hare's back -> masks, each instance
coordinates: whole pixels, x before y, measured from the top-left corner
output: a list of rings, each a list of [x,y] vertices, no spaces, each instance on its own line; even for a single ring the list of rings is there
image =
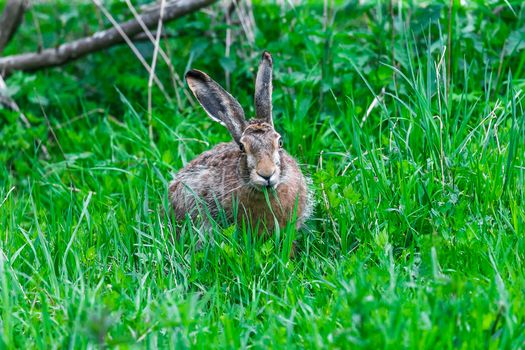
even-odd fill
[[[212,149],[201,154],[176,174],[169,187],[169,192],[170,198],[176,213],[180,212],[184,217],[183,213],[191,211],[195,206],[196,198],[202,199],[206,202],[214,203],[217,198],[222,198],[221,194],[226,189],[235,187],[238,180],[238,168],[239,149],[237,145],[233,143],[221,143]]]
[[[223,143],[219,144],[212,149],[201,154],[189,163],[175,175],[173,182],[184,180],[187,182],[186,185],[192,188],[206,187],[208,190],[211,185],[219,180],[224,180],[225,175],[237,174],[237,169],[239,154],[239,149],[237,145],[233,143]],[[189,186],[190,183],[194,183],[194,186]]]
[[[217,145],[212,149],[204,152],[190,162],[181,172],[188,170],[193,170],[194,167],[200,167],[204,166],[214,171],[218,171],[229,165],[236,164],[240,155],[239,148],[233,141],[228,143],[221,143]]]

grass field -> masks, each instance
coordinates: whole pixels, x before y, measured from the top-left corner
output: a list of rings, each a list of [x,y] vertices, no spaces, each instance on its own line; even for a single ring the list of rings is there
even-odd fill
[[[227,1],[168,24],[162,46],[170,55],[173,69],[181,77],[189,67],[203,69],[232,92],[251,116],[255,70],[261,51],[267,48],[274,56],[274,119],[286,147],[312,179],[316,211],[304,230],[282,227],[266,241],[237,226],[214,225],[210,236],[189,222],[173,228],[167,225],[167,185],[174,173],[199,153],[231,138],[226,129],[210,120],[186,95],[190,90],[173,80],[168,66],[160,60],[156,70],[170,100],[154,85],[151,119],[148,114],[148,74],[125,44],[58,68],[29,73],[16,72],[6,79],[9,92],[32,124],[27,129],[13,112],[0,109],[0,348],[306,348],[521,349],[525,347],[525,105],[525,8],[520,1],[508,1],[436,2],[312,1],[308,3],[255,1],[252,12],[245,4],[226,17]],[[5,55],[51,47],[110,25],[89,1],[72,6],[64,0],[34,5]],[[131,16],[125,2],[106,3],[108,10],[120,20]],[[152,60],[153,46],[145,41],[135,43],[148,62]],[[294,239],[298,245],[293,259],[289,255]]]

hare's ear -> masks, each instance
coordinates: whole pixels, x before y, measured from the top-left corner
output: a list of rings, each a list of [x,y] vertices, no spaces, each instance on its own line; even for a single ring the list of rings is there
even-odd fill
[[[264,51],[260,62],[256,79],[255,92],[255,100],[256,118],[264,120],[273,126],[272,113],[272,67],[273,65],[271,56],[269,52]]]
[[[246,126],[244,112],[238,101],[207,75],[203,72],[198,70],[191,70],[185,74],[187,82],[192,92],[197,99],[211,118],[225,126],[229,131],[238,144]]]

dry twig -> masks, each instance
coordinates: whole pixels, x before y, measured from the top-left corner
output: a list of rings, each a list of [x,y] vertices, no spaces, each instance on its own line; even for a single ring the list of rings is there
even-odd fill
[[[32,70],[61,65],[84,56],[88,54],[102,50],[125,41],[119,30],[116,27],[98,32],[91,36],[76,40],[72,42],[63,44],[55,48],[50,48],[34,53],[27,53],[4,57],[0,58],[0,71],[4,74],[16,70]],[[216,0],[173,0],[166,3],[165,10],[164,22],[170,21],[195,11],[214,2]],[[135,18],[119,24],[119,26],[127,37],[132,37],[142,31],[141,26]],[[160,15],[160,8],[155,8],[140,15],[142,22],[149,28],[154,27],[158,22]]]
[[[162,22],[164,14],[165,0],[161,1],[160,15],[158,23],[156,36],[154,45],[154,49],[149,79],[148,82],[148,129],[150,140],[150,142],[153,142],[152,113],[152,91],[153,79],[155,75],[155,71],[157,60],[160,44],[160,37],[162,29]]]

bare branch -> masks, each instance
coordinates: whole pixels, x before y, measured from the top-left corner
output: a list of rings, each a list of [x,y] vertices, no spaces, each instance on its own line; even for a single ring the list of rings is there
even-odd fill
[[[122,43],[124,40],[122,36],[116,28],[113,28],[95,33],[94,35],[61,45],[56,48],[52,48],[46,49],[38,53],[28,53],[0,58],[0,73],[4,74],[14,70],[32,70],[61,65],[72,60],[77,59],[88,54],[105,49],[116,44]],[[171,21],[208,5],[217,0],[172,0],[166,2],[164,13],[164,22]],[[148,28],[152,28],[156,26],[160,17],[160,8],[156,8],[142,13],[140,17],[142,21]],[[142,31],[141,25],[136,19],[132,19],[118,25],[128,37],[133,37]]]
[[[0,19],[0,54],[9,42],[17,30],[20,25],[22,21],[25,10],[27,6],[27,0],[8,0]]]

